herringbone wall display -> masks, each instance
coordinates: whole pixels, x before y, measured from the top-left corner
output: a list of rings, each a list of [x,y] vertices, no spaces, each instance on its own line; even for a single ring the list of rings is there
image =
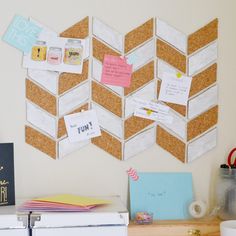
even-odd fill
[[[92,52],[87,51],[87,58],[84,62],[82,74],[76,74],[29,70],[26,82],[27,113],[26,142],[50,156],[54,158],[60,158],[90,143],[89,141],[70,143],[67,136],[63,117],[67,114],[78,112],[88,109],[92,109],[96,111],[102,132],[101,136],[92,139],[91,143],[95,145],[120,160],[126,160],[147,149],[156,143],[176,158],[183,162],[190,162],[216,146],[216,129],[218,112],[217,99],[218,90],[216,85],[217,59],[217,41],[218,19],[214,20],[199,30],[188,36],[177,30],[162,20],[152,18],[128,33],[123,35],[98,19],[93,17],[91,24],[92,35],[89,34],[89,18],[87,17],[62,33],[60,37],[75,38],[83,38],[92,42]],[[173,118],[173,122],[169,124],[154,121],[138,117],[133,115],[135,107],[133,102],[135,98],[151,101],[158,101],[158,95],[164,72],[179,73],[192,77],[192,83],[187,106],[165,103],[170,109],[170,113]],[[103,60],[105,55],[125,56],[129,62],[133,64],[133,70],[130,87],[126,88],[108,85],[101,83]]]

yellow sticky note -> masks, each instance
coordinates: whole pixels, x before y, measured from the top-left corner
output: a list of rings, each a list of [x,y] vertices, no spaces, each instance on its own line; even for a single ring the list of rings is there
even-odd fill
[[[176,73],[177,78],[181,78],[182,76],[183,75],[179,72]]]
[[[152,110],[147,110],[147,115],[150,115],[154,112]]]
[[[99,205],[112,203],[110,201],[99,199],[89,197],[85,197],[74,195],[67,194],[63,194],[61,195],[57,195],[41,198],[37,198],[32,200],[35,201],[51,202],[55,203],[68,204],[78,206],[82,206]]]

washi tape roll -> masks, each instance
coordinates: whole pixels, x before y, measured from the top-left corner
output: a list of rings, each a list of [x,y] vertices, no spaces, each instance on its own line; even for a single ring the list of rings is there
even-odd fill
[[[200,200],[192,202],[189,206],[189,214],[194,218],[201,218],[205,216],[207,211],[207,206],[205,202]]]

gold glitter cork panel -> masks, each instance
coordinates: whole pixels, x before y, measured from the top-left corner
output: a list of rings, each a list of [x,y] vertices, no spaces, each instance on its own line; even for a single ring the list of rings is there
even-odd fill
[[[122,159],[122,143],[117,139],[103,130],[101,130],[101,136],[94,138],[92,138],[92,143],[97,146],[99,147],[113,156],[120,160]]]
[[[73,38],[77,38],[84,39],[89,36],[89,17],[87,16],[82,20],[72,26],[60,34],[60,37]]]
[[[94,57],[98,60],[103,63],[104,56],[107,55],[120,56],[122,55],[117,52],[113,50],[95,38],[93,38],[93,57]]]
[[[189,95],[190,93],[189,97],[190,97],[196,94],[206,88],[215,83],[217,79],[217,64],[215,63],[203,71],[193,77],[192,80],[190,92]]]
[[[53,115],[57,116],[57,106],[56,97],[55,97],[31,81],[27,79],[26,80],[26,98],[40,107]]]
[[[148,126],[154,123],[154,121],[142,118],[135,116],[133,116],[124,121],[124,131],[125,139],[127,139],[132,136],[139,132]]]
[[[65,135],[67,134],[66,128],[64,120],[64,117],[61,117],[58,122],[58,138],[60,138]],[[74,112],[68,113],[71,114],[77,113],[79,112],[88,110],[88,103],[80,107],[73,111]]]
[[[156,53],[157,57],[161,59],[169,64],[173,66],[179,70],[184,73],[186,73],[186,70],[187,60],[186,56],[178,51],[177,50],[166,43],[158,39],[157,40],[156,42],[157,46]]]
[[[154,61],[151,61],[151,62],[139,69],[133,73],[131,79],[131,83],[130,87],[124,88],[124,94],[127,95],[135,91],[141,87],[146,84],[150,81],[154,79]]]
[[[99,104],[105,108],[109,111],[120,117],[122,117],[122,100],[120,97],[113,93],[108,90],[101,85],[93,81],[92,82],[92,100]]]
[[[127,34],[126,33],[125,40],[125,53],[127,53],[139,45],[143,43],[153,37],[154,33],[153,31],[154,19],[152,18],[142,25],[133,30]]]
[[[165,104],[177,112],[181,115],[185,117],[186,117],[187,106],[186,108],[186,106],[172,103],[164,102]],[[157,87],[157,94],[159,94],[160,90],[161,82],[162,81],[158,80]],[[158,96],[157,97],[158,99]]]
[[[188,54],[191,54],[201,48],[212,42],[218,38],[218,19],[216,19],[211,22],[197,31],[190,35],[189,34],[188,41]]]
[[[157,126],[157,138],[156,143],[165,150],[172,154],[175,157],[179,160],[184,163],[185,162],[186,148],[186,144],[171,134],[161,127],[159,126]]]
[[[206,131],[212,127],[217,124],[218,118],[218,106],[216,106],[214,107],[200,115],[189,122],[188,121],[187,128],[187,140],[189,141]]]
[[[26,143],[34,147],[39,150],[48,155],[54,159],[56,159],[56,142],[47,136],[28,126],[25,126],[25,139]]]
[[[83,63],[83,69],[82,74],[68,73],[64,73],[60,74],[59,79],[59,95],[60,95],[65,92],[76,86],[82,82],[88,79],[89,62],[88,60]]]

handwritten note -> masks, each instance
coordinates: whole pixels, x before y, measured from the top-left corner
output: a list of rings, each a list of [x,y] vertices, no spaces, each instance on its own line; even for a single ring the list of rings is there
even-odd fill
[[[91,138],[96,137],[101,135],[101,133],[96,113],[94,110],[88,110],[90,111],[86,111],[69,115],[65,116],[64,118],[66,126],[68,137],[70,142],[76,142],[84,140],[87,140]]]
[[[101,81],[102,83],[112,85],[125,87],[129,87],[131,82],[132,66],[132,65],[127,64],[126,60],[125,58],[121,58],[117,56],[105,55],[103,63],[102,76]]]
[[[175,74],[176,73],[163,73],[163,77],[160,90],[159,99],[159,100],[172,103],[183,105],[187,105],[192,79],[193,78],[182,75],[179,75],[179,73]]]
[[[3,37],[3,40],[7,43],[16,48],[24,52],[24,53],[28,53],[30,52],[32,47],[36,41],[38,37],[38,36],[42,29],[38,26],[32,22],[25,18],[19,15],[16,15],[13,19],[6,32]]]

